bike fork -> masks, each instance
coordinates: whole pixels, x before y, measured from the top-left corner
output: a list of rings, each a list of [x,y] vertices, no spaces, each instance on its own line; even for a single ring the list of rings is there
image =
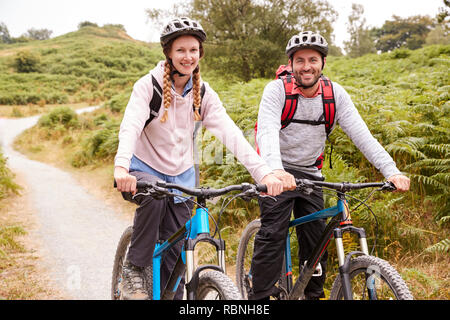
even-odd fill
[[[353,296],[350,278],[349,271],[350,264],[350,260],[353,255],[362,254],[368,255],[368,249],[365,232],[363,228],[357,228],[351,225],[335,229],[334,234],[340,274],[342,284],[343,294],[345,300],[352,300]],[[358,234],[360,244],[361,252],[351,252],[346,257],[345,253],[342,238],[343,233],[347,231]]]

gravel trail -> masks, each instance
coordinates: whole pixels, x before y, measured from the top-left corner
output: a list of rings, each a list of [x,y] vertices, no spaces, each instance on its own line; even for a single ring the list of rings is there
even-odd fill
[[[70,174],[59,169],[37,161],[31,160],[14,150],[11,145],[15,137],[24,130],[34,125],[40,117],[36,116],[27,118],[15,119],[0,119],[0,141],[4,154],[8,159],[8,165],[12,171],[19,173],[25,180],[30,202],[39,226],[37,234],[42,244],[43,262],[49,271],[55,286],[65,294],[69,299],[84,300],[110,299],[111,272],[116,246],[122,232],[131,222],[117,212],[89,194]],[[79,110],[78,112],[92,111],[92,107]]]

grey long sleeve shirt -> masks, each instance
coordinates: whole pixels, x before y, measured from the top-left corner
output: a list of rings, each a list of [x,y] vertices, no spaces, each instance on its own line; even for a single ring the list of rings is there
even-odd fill
[[[306,124],[292,123],[281,130],[280,120],[285,98],[284,86],[282,80],[274,80],[266,85],[260,104],[258,119],[257,141],[262,157],[272,169],[281,169],[290,168],[316,175],[321,177],[321,171],[315,167],[311,167],[324,150],[326,141],[326,135],[324,125],[315,126]],[[357,147],[369,161],[373,165],[381,172],[386,179],[395,174],[401,174],[392,158],[372,135],[353,103],[347,92],[338,84],[332,81],[336,105],[336,121]],[[311,98],[306,98],[299,94],[297,110],[294,115],[294,119],[309,120],[318,120],[323,113],[322,95]]]

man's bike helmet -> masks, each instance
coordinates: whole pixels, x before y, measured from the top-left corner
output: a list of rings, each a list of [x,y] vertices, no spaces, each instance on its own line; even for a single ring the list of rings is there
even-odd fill
[[[328,44],[326,40],[318,33],[310,31],[305,31],[298,34],[299,35],[294,35],[289,41],[286,47],[286,54],[290,57],[298,50],[308,48],[316,50],[321,53],[325,58],[328,53]]]
[[[206,34],[201,25],[196,21],[186,17],[182,17],[180,18],[176,18],[167,23],[162,32],[160,38],[161,45],[164,47],[168,42],[177,37],[183,35],[192,35],[197,37],[202,42],[206,40]]]

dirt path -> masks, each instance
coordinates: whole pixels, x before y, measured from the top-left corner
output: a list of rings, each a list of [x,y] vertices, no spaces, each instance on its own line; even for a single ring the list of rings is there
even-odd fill
[[[14,138],[24,130],[34,125],[39,117],[31,117],[19,119],[0,119],[0,141],[2,145],[4,154],[8,159],[8,166],[22,177],[27,191],[24,200],[28,202],[33,210],[38,227],[33,231],[41,244],[42,260],[51,280],[58,289],[69,299],[110,299],[110,286],[112,265],[116,246],[122,232],[132,222],[121,214],[93,196],[84,188],[69,174],[61,170],[43,163],[31,160],[12,149],[11,145]],[[77,112],[93,110],[88,108]]]

